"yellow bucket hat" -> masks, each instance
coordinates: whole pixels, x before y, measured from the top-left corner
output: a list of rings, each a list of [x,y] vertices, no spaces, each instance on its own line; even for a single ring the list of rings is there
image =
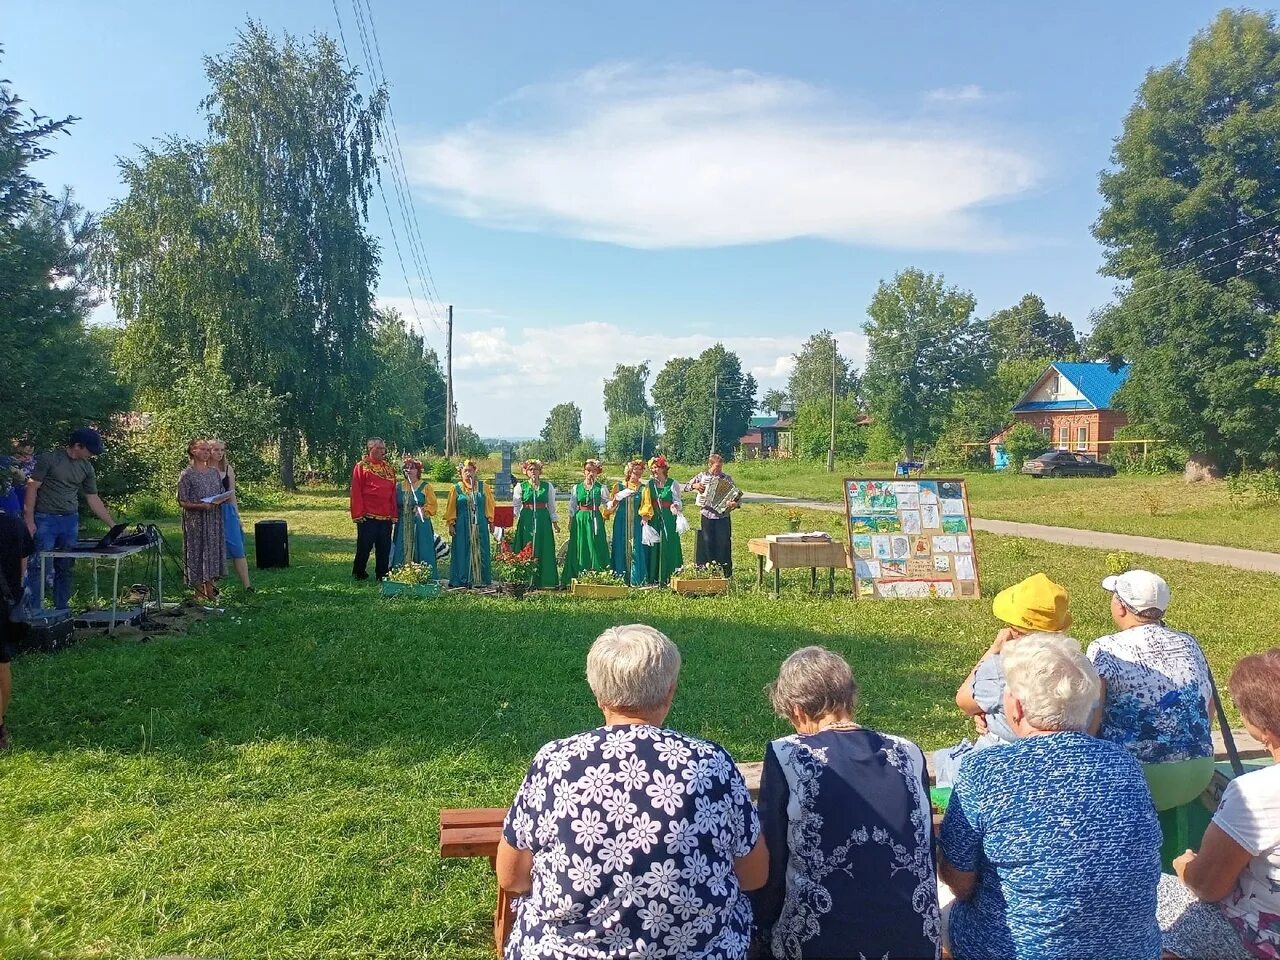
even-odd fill
[[[997,618],[1019,629],[1035,632],[1058,632],[1067,630],[1071,625],[1072,619],[1068,609],[1068,594],[1065,588],[1055,583],[1042,573],[1037,573],[998,593],[993,600],[992,611]]]

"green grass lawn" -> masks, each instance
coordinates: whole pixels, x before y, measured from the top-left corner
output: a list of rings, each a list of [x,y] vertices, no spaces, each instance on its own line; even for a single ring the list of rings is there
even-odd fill
[[[974,517],[1027,522],[1280,552],[1280,507],[1232,504],[1225,483],[1186,484],[1179,475],[1150,476],[1123,474],[1110,478],[1037,479],[1023,474],[987,472],[966,474]],[[730,468],[738,485],[746,490],[835,503],[842,498],[842,476],[889,476],[890,467],[840,464],[835,475],[826,473],[823,464],[804,461],[758,461],[732,464]],[[688,477],[699,468],[690,466],[672,470],[679,477]]]
[[[960,738],[965,728],[951,702],[955,687],[996,630],[988,602],[881,602],[809,596],[806,575],[790,572],[780,601],[755,592],[744,540],[785,526],[781,509],[751,507],[735,517],[738,569],[733,595],[689,600],[654,590],[623,601],[581,601],[558,593],[515,600],[454,595],[430,601],[380,599],[374,585],[351,582],[352,529],[341,496],[321,493],[292,497],[270,515],[289,519],[293,567],[256,574],[259,593],[245,598],[231,587],[227,613],[182,636],[144,642],[95,639],[56,655],[27,655],[14,664],[16,698],[9,718],[16,749],[0,758],[0,956],[7,958],[143,958],[172,952],[224,958],[488,958],[492,884],[486,864],[437,858],[437,815],[441,806],[506,805],[541,743],[596,724],[599,718],[583,678],[585,651],[603,627],[632,620],[653,623],[677,641],[686,659],[670,725],[721,742],[740,760],[759,760],[766,740],[788,731],[768,710],[762,689],[789,651],[822,642],[850,658],[862,688],[860,721],[937,747]],[[1200,565],[1152,561],[1173,588],[1172,622],[1199,635],[1221,680],[1239,655],[1274,645],[1280,602],[1275,578]],[[1036,570],[1046,571],[1071,589],[1077,636],[1087,641],[1109,629],[1102,553],[979,534],[980,566],[986,596]],[[836,529],[833,514],[813,512],[805,526]]]

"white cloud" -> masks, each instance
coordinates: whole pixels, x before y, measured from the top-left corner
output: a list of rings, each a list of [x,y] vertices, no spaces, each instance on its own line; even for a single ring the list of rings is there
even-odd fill
[[[602,439],[605,423],[602,405],[602,383],[618,363],[635,364],[648,360],[654,378],[668,359],[677,356],[695,356],[718,342],[739,355],[744,368],[758,379],[761,394],[771,387],[784,387],[792,365],[791,356],[803,344],[804,336],[742,336],[718,337],[697,333],[675,335],[647,334],[597,321],[558,327],[528,326],[491,326],[475,328],[468,311],[458,308],[459,328],[455,333],[454,368],[460,420],[472,425],[483,435],[531,436],[539,433],[549,409],[558,402],[575,402],[583,409],[583,432]],[[837,332],[842,352],[861,365],[865,355],[865,339],[861,332]]]
[[[893,248],[989,249],[1000,244],[998,229],[976,211],[1029,190],[1038,179],[1038,166],[1025,152],[1001,145],[992,133],[872,116],[803,82],[747,72],[688,68],[649,69],[625,63],[595,68],[565,81],[524,87],[491,114],[409,148],[410,179],[437,203],[458,215],[504,228],[554,233],[642,248],[709,247],[811,237]]]
[[[976,84],[968,84],[953,87],[939,88],[928,91],[924,96],[927,101],[938,103],[957,103],[974,102],[989,98],[989,94]]]

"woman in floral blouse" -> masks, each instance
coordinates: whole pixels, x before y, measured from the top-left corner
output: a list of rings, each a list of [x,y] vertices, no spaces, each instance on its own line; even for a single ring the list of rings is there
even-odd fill
[[[747,954],[752,908],[743,892],[763,885],[769,864],[756,813],[743,778],[723,747],[661,727],[673,701],[681,656],[672,641],[651,626],[631,625],[607,629],[594,643],[587,657],[587,680],[605,719],[601,727],[547,744],[538,752],[506,818],[495,865],[500,886],[518,897],[514,927],[505,947],[506,960],[572,956],[581,960],[722,958],[740,960]]]

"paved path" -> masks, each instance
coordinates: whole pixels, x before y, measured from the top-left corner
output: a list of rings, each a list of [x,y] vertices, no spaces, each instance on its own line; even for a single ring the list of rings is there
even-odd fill
[[[972,523],[975,529],[1000,535],[1022,537],[1088,548],[1122,551],[1165,558],[1280,574],[1280,554],[1268,552],[1166,539],[1019,522],[975,518]],[[843,513],[843,504],[798,499],[767,494],[746,493],[743,501],[767,503]]]

